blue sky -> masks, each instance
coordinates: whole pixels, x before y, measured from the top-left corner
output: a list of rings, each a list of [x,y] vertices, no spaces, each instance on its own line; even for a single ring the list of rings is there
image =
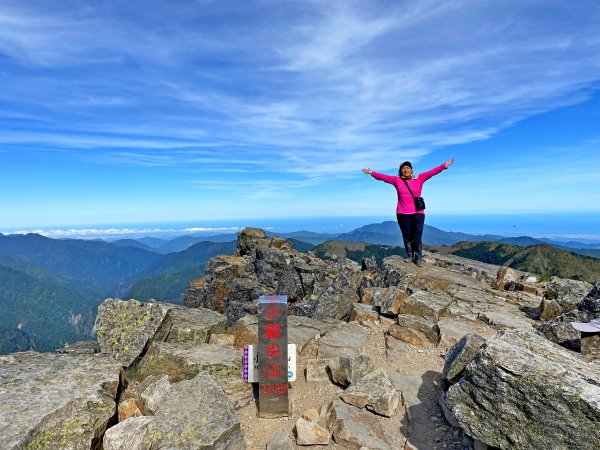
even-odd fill
[[[394,215],[395,191],[359,171],[364,167],[393,174],[402,160],[411,159],[417,172],[427,170],[453,157],[456,165],[426,183],[424,193],[430,213],[450,214],[524,212],[564,213],[600,210],[600,1],[281,1],[16,1],[0,2],[0,230],[50,226],[260,217]]]

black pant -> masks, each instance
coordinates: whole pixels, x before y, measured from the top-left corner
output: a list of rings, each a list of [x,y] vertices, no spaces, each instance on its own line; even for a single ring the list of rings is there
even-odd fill
[[[422,238],[425,216],[424,214],[401,214],[397,213],[397,220],[401,230],[405,246],[407,242],[412,243],[412,248],[415,250],[422,245]]]

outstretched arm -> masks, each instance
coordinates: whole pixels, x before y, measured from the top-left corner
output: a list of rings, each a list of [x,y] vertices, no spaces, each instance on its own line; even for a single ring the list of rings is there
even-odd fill
[[[454,163],[454,159],[452,159],[448,161],[433,169],[418,175],[418,178],[424,181],[425,181],[444,170]]]
[[[366,174],[370,174],[373,178],[383,181],[390,184],[395,184],[395,179],[396,181],[397,177],[387,175],[372,171],[371,169],[367,168],[363,169],[362,168],[362,172]]]

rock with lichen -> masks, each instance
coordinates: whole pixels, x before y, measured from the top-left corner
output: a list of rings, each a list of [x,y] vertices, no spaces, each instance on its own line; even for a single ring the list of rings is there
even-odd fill
[[[155,303],[142,303],[135,300],[125,301],[118,299],[107,299],[99,305],[95,328],[101,353],[109,353],[125,367],[129,367],[143,352],[151,340],[157,335],[169,310],[165,304]],[[166,334],[168,330],[164,330],[162,334]]]
[[[499,331],[496,336],[488,340],[476,358],[468,365],[459,381],[448,389],[445,400],[461,428],[469,435],[489,445],[503,449],[514,448],[574,448],[591,450],[600,448],[600,372],[597,364],[585,361],[581,357],[552,343],[534,332],[519,330]]]
[[[83,354],[77,355],[49,353],[23,352],[0,357],[0,448],[7,450],[75,449],[88,450],[101,438],[116,412],[115,400],[121,377],[122,366],[107,354]]]
[[[147,448],[211,449],[245,450],[245,446],[240,421],[236,416],[232,403],[219,385],[214,382],[207,373],[202,372],[192,379],[180,382],[172,386],[168,393],[158,407],[154,416],[146,428],[143,441]]]

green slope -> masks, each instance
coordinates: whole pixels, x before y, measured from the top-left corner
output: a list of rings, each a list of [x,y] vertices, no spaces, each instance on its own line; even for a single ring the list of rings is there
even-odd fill
[[[492,242],[462,242],[440,251],[476,260],[483,262],[500,265],[505,265],[517,269],[537,274],[545,278],[556,276],[578,280],[583,280],[594,283],[600,279],[600,260],[587,256],[578,255],[569,251],[559,249],[547,244],[543,244],[527,247],[523,247],[507,244],[503,244]]]
[[[79,295],[64,287],[41,281],[32,276],[13,268],[0,265],[0,335],[0,354],[31,349],[38,351],[47,351],[55,349],[67,343],[85,339],[89,334],[92,327],[98,300],[93,297]]]

